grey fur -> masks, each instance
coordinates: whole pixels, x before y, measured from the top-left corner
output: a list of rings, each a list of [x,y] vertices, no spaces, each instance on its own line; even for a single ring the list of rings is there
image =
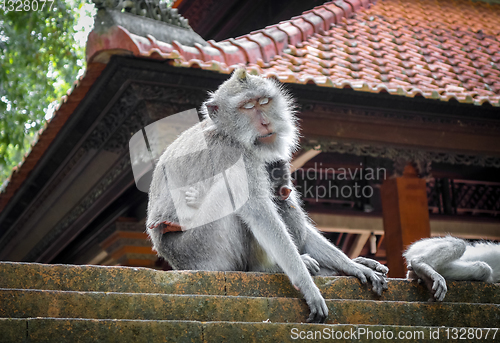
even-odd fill
[[[278,82],[257,76],[248,75],[244,69],[239,69],[214,93],[202,108],[204,120],[182,134],[165,151],[155,169],[149,195],[147,227],[154,249],[176,269],[237,271],[285,272],[294,286],[301,291],[311,311],[308,321],[323,322],[328,314],[328,307],[309,274],[337,274],[354,275],[364,283],[370,280],[376,293],[380,294],[387,286],[384,276],[388,269],[373,260],[354,262],[324,238],[313,225],[301,207],[297,193],[290,182],[289,165],[291,154],[297,147],[298,135],[292,100]],[[270,98],[263,114],[274,128],[276,139],[270,143],[262,143],[257,129],[239,108],[246,100]],[[216,216],[217,209],[224,207],[222,197],[227,197],[228,187],[232,193],[231,201],[234,212],[195,228],[163,234],[160,223],[167,221],[178,223],[183,220],[187,223],[206,217]],[[224,171],[235,164],[241,156],[244,163],[244,175],[234,174],[232,179],[238,179],[239,188],[230,185],[235,180],[228,180]],[[275,187],[289,186],[293,190],[287,200],[281,200],[275,196]],[[175,188],[186,189],[184,203],[175,194],[171,190]],[[279,171],[273,179],[271,171],[275,164]],[[202,133],[207,146],[196,138]],[[224,178],[215,179],[210,176],[223,174]]]
[[[449,236],[444,237],[439,237],[422,239],[412,244],[403,254],[407,262],[408,273],[407,278],[411,280],[422,280],[433,294],[432,300],[442,301],[447,293],[446,280],[467,281],[483,281],[491,283],[500,281],[500,245],[490,242],[469,243],[461,239]]]

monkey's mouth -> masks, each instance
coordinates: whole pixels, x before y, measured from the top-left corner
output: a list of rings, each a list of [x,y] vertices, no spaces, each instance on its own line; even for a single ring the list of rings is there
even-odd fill
[[[273,143],[276,137],[276,133],[274,132],[270,132],[270,133],[266,135],[260,136],[257,137],[257,141],[263,143]]]

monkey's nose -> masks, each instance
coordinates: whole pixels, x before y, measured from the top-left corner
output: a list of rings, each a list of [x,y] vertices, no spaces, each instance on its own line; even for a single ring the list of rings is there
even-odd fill
[[[269,119],[264,115],[261,115],[261,124],[264,126],[268,126],[270,123]]]

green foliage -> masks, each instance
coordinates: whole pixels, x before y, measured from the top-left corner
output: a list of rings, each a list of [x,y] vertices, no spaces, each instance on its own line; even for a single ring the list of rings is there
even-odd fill
[[[75,24],[78,17],[78,11],[86,0],[76,0],[77,2],[54,1],[50,11],[51,2],[46,3],[45,8],[41,11],[42,0],[38,0],[38,11],[5,11],[3,7],[4,0],[0,0],[0,185],[10,175],[12,168],[20,162],[32,143],[37,131],[42,128],[46,117],[50,115],[55,105],[71,86],[83,64],[84,52],[83,48],[75,43]],[[8,6],[11,1],[5,0],[5,5]],[[32,3],[37,0],[30,0],[25,3]]]

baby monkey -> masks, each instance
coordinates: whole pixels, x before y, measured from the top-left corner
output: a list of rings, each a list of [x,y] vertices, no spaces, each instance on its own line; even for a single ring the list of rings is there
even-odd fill
[[[303,295],[310,309],[309,322],[324,322],[328,313],[327,305],[310,274],[347,275],[357,276],[363,284],[370,280],[374,292],[379,294],[388,287],[385,278],[388,269],[374,260],[366,259],[352,260],[320,234],[302,209],[297,193],[290,180],[289,163],[299,141],[293,101],[279,82],[248,74],[242,67],[219,87],[202,106],[203,120],[180,135],[163,153],[154,171],[149,195],[147,231],[158,254],[166,259],[174,269],[228,271],[284,272],[293,284]]]
[[[408,271],[407,278],[411,280],[422,280],[426,286],[433,294],[434,299],[442,302],[447,292],[446,280],[465,281],[482,281],[493,283],[500,281],[500,245],[490,242],[485,242],[469,243],[461,239],[449,236],[444,237],[439,237],[422,239],[412,244],[403,254],[407,262],[407,267]]]

